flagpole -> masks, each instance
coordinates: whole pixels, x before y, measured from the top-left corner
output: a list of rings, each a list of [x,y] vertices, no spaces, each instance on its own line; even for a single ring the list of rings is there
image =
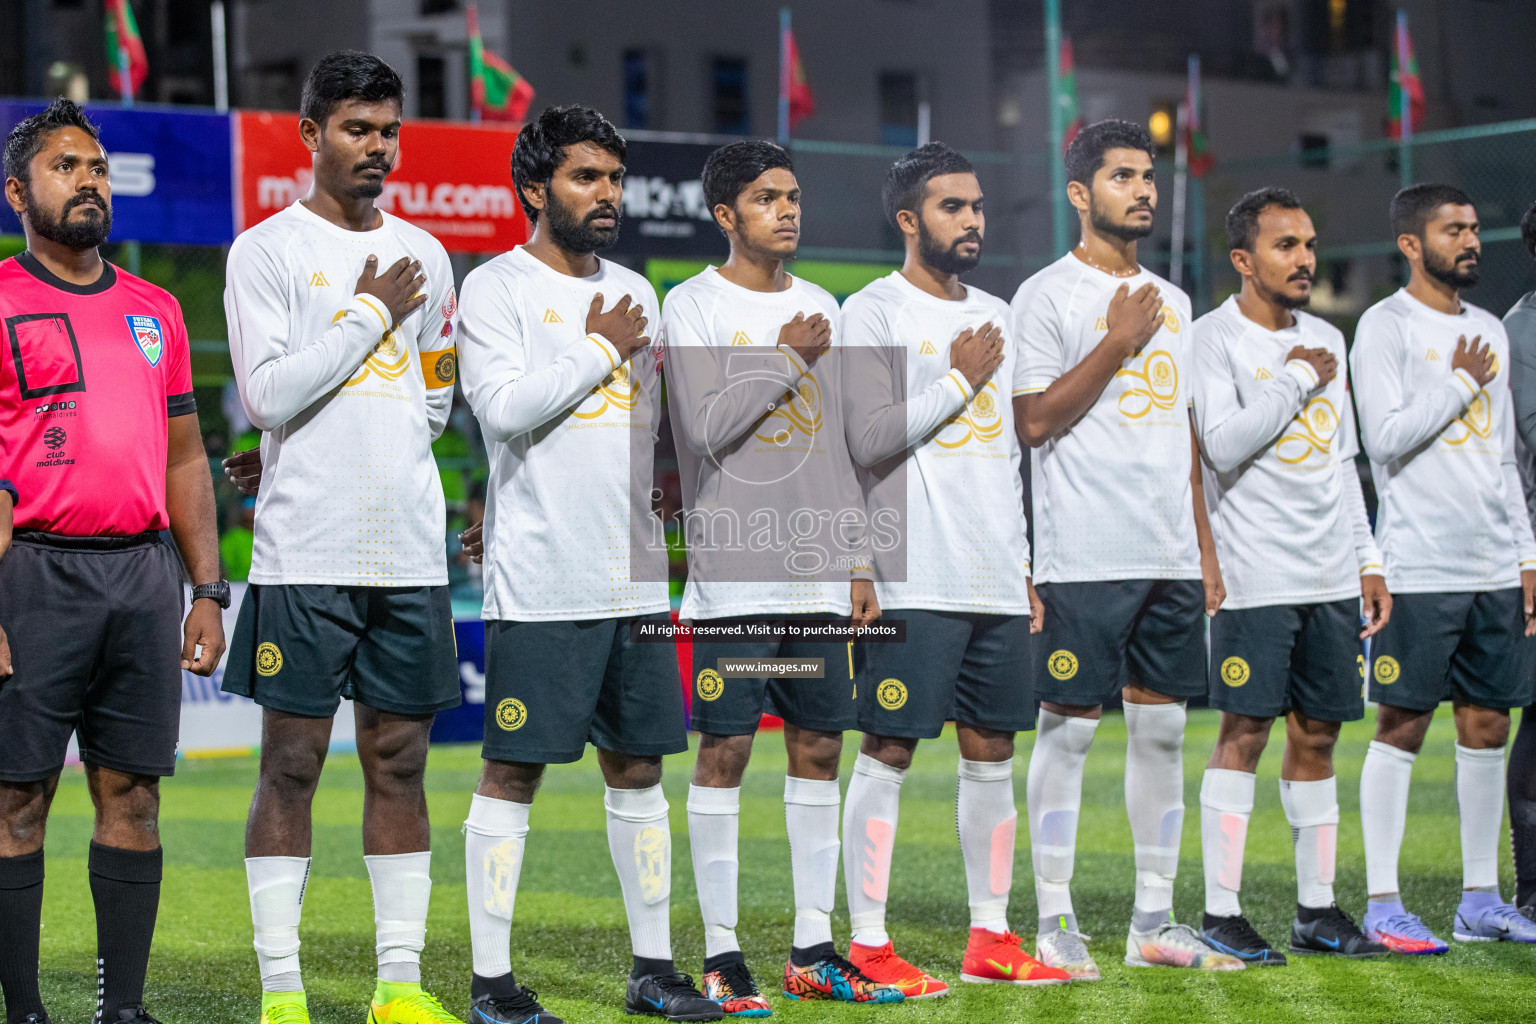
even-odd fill
[[[1062,160],[1065,126],[1063,122],[1059,91],[1061,83],[1060,53],[1061,39],[1061,0],[1045,0],[1044,7],[1047,87],[1048,91],[1049,157],[1053,254],[1058,255],[1066,252],[1070,247],[1065,168]]]
[[[790,9],[786,6],[780,9],[779,15],[780,37],[779,89],[777,111],[777,136],[779,144],[787,146],[790,140],[790,66],[789,43],[792,29]]]
[[[1189,106],[1190,98],[1187,87],[1185,100],[1177,105],[1175,119],[1175,168],[1173,188],[1169,275],[1169,279],[1175,286],[1183,287],[1183,255],[1187,198],[1188,164],[1188,144],[1186,136],[1189,119]]]
[[[126,108],[132,108],[134,104],[133,86],[130,71],[131,67],[127,47],[120,43],[118,49],[118,67],[120,79],[120,89],[121,105]]]
[[[1409,59],[1408,48],[1405,44],[1408,39],[1408,18],[1406,10],[1399,9],[1397,13],[1397,29],[1394,45],[1397,52],[1399,115],[1399,159],[1401,188],[1406,188],[1413,184],[1412,157],[1412,103],[1403,80],[1409,69]]]
[[[1190,296],[1194,315],[1204,314],[1206,305],[1205,218],[1203,183],[1204,163],[1200,174],[1192,176],[1187,185],[1191,245],[1190,286],[1186,291]],[[1190,81],[1187,116],[1193,127],[1205,132],[1200,59],[1198,53],[1189,55],[1188,64]],[[1186,148],[1190,140],[1185,140]]]
[[[227,59],[227,33],[225,19],[225,6],[223,0],[213,0],[210,8],[213,68],[214,103],[216,111],[223,113],[228,111],[229,105]]]

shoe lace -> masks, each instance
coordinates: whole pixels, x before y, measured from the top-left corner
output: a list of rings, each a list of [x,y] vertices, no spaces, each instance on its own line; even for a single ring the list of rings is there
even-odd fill
[[[1209,949],[1209,947],[1191,925],[1170,922],[1158,930],[1158,937],[1160,941],[1173,945],[1183,945],[1187,948],[1191,946]]]
[[[497,997],[491,1000],[493,1008],[498,1014],[525,1013],[532,1014],[544,1009],[538,1000],[538,993],[534,990],[525,986],[520,986],[517,991],[505,996]]]
[[[684,973],[680,972],[668,975],[658,975],[653,977],[653,981],[659,989],[665,992],[681,992],[689,995],[698,996],[698,991],[691,976]]]
[[[423,1019],[441,1024],[463,1024],[460,1020],[449,1013],[435,996],[425,991],[421,991],[412,994],[401,1001],[403,1005],[420,1012]]]
[[[1224,925],[1224,930],[1228,931],[1236,940],[1236,944],[1247,947],[1257,946],[1262,947],[1268,947],[1268,943],[1252,926],[1246,917],[1240,916]]]
[[[265,1019],[270,1024],[305,1024],[306,1018],[306,1012],[302,1004],[293,1002],[275,1004],[267,1010]]]
[[[1076,931],[1062,928],[1051,934],[1048,938],[1054,938],[1058,953],[1069,961],[1074,962],[1088,959],[1087,943],[1092,940],[1090,935]]]
[[[1427,941],[1434,939],[1433,934],[1417,915],[1407,912],[1389,915],[1376,930],[1399,934],[1415,939]]]
[[[843,974],[852,984],[856,985],[861,983],[873,986],[880,985],[865,974],[860,968],[838,953],[834,952],[823,961]],[[870,958],[874,960],[887,954],[883,953]]]
[[[723,984],[730,996],[736,998],[744,998],[760,994],[748,968],[745,963],[733,961],[721,969],[720,973]]]
[[[1017,933],[1010,929],[1006,931],[998,941],[1002,945],[1009,947],[1022,947],[1022,941]]]

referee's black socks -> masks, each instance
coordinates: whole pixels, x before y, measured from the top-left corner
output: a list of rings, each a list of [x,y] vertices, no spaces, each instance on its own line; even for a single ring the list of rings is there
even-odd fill
[[[145,977],[159,903],[163,864],[163,850],[135,851],[102,845],[92,840],[89,853],[89,874],[97,924],[98,1003],[102,1021],[118,1021],[118,1011],[142,1006]]]
[[[38,982],[40,933],[44,875],[44,853],[40,849],[33,853],[10,857],[0,857],[0,934],[5,938],[0,944],[0,987],[3,991],[8,1023],[16,1024],[34,1013],[41,1019],[45,1013]]]

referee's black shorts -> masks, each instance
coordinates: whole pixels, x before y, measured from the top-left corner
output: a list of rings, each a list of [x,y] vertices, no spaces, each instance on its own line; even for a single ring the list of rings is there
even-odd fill
[[[179,560],[154,532],[131,537],[72,538],[22,529],[0,564],[0,624],[9,639],[14,675],[0,684],[0,719],[6,734],[0,745],[0,781],[34,782],[60,773],[71,733],[78,733],[81,758],[85,763],[129,774],[168,776],[174,772],[181,703],[182,585]]]

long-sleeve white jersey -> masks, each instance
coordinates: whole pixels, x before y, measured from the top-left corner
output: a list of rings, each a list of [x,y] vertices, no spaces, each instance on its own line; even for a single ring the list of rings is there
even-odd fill
[[[429,446],[446,425],[454,384],[453,320],[455,301],[451,266],[443,246],[428,233],[385,212],[377,229],[355,232],[334,225],[298,202],[242,233],[229,250],[224,301],[234,373],[246,414],[262,432],[262,480],[257,500],[250,581],[259,584],[307,584],[405,587],[446,584],[445,506],[440,478]],[[421,261],[427,301],[392,330],[388,309],[374,296],[353,294],[367,257],[375,255],[379,274],[403,257]]]
[[[586,331],[586,318],[595,294],[608,310],[627,293],[653,326],[660,306],[647,280],[612,261],[600,260],[598,273],[581,278],[564,275],[517,246],[471,271],[465,281],[459,314],[462,387],[486,438],[491,466],[484,525],[484,619],[567,620],[631,616],[669,609],[666,556],[660,521],[651,511],[654,443],[659,426],[659,364],[649,346],[624,362],[608,340]]]
[[[1227,595],[1224,607],[1237,609],[1286,604],[1307,604],[1342,600],[1359,594],[1359,575],[1384,573],[1381,557],[1371,533],[1354,459],[1358,448],[1347,381],[1346,350],[1342,333],[1320,318],[1298,311],[1292,328],[1272,332],[1243,315],[1234,296],[1194,323],[1194,408],[1205,461],[1204,494]],[[1339,373],[1324,387],[1310,364],[1286,356],[1296,346],[1328,349],[1339,361]]]
[[[1351,355],[1351,368],[1364,448],[1370,458],[1378,497],[1377,536],[1384,556],[1388,587],[1394,592],[1470,592],[1519,586],[1521,569],[1536,568],[1536,549],[1515,463],[1508,338],[1499,319],[1466,302],[1460,315],[1443,314],[1400,290],[1365,311],[1359,322]],[[1465,370],[1452,371],[1451,362],[1459,337],[1488,343],[1495,360],[1496,376],[1482,389]]]
[[[846,299],[841,326],[846,347],[848,441],[869,498],[878,597],[881,607],[1000,614],[1028,614],[1029,553],[1020,469],[1022,460],[1007,389],[1017,357],[1007,322],[1007,306],[998,298],[969,285],[965,298],[954,302],[927,294],[893,271]],[[951,368],[950,346],[960,333],[989,323],[1003,329],[1004,361],[989,380],[974,391],[960,371]]]
[[[1201,578],[1191,483],[1189,352],[1191,309],[1188,297],[1173,284],[1142,268],[1131,278],[1119,278],[1091,267],[1070,253],[1023,282],[1011,303],[1012,326],[1019,352],[1013,395],[1040,393],[1087,357],[1106,335],[1109,302],[1122,284],[1132,293],[1150,281],[1162,292],[1162,324],[1139,354],[1126,360],[1084,415],[1032,453],[1036,582]]]
[[[843,406],[844,371],[837,301],[823,289],[795,276],[783,292],[759,292],[737,286],[711,267],[668,292],[662,319],[669,407],[679,462],[689,567],[680,617],[692,620],[763,614],[850,614],[850,578],[870,578],[864,502],[845,437]],[[820,313],[833,324],[831,347],[810,369],[791,349],[776,346],[780,329],[798,313],[808,317]]]

